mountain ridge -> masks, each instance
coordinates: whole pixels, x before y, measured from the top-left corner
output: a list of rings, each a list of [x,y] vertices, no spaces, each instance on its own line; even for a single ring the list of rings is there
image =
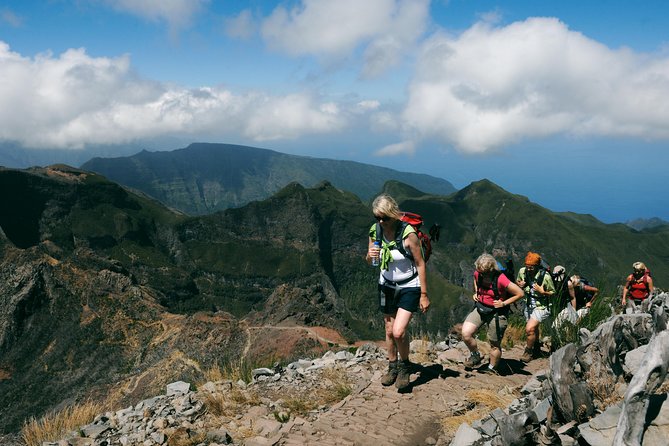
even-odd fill
[[[251,201],[267,198],[291,182],[297,182],[310,188],[325,179],[338,188],[353,192],[364,200],[368,200],[379,191],[386,179],[398,179],[424,190],[445,195],[457,190],[448,181],[424,174],[409,173],[353,161],[347,161],[291,155],[267,149],[230,144],[194,143],[185,148],[172,151],[142,152],[129,157],[109,158],[94,158],[83,164],[82,169],[98,172],[111,180],[145,193],[174,208],[192,215],[201,215],[233,207],[239,207]]]

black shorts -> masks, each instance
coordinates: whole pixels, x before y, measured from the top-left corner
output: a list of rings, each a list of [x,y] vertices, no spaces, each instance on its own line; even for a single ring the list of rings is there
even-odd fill
[[[401,308],[412,313],[418,311],[420,299],[420,287],[400,288],[395,288],[379,285],[379,306],[381,311],[385,314],[392,315],[396,314],[398,308]],[[385,305],[383,300],[385,297]]]

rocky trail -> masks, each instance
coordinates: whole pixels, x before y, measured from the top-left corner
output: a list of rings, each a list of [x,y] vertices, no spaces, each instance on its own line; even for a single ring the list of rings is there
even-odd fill
[[[411,358],[414,364],[409,391],[400,394],[394,386],[385,387],[379,382],[387,367],[385,351],[374,344],[366,344],[356,349],[329,351],[321,358],[299,360],[283,368],[253,370],[253,383],[222,381],[204,383],[194,391],[189,383],[172,383],[165,394],[139,402],[135,406],[99,415],[92,424],[80,428],[64,439],[42,446],[181,445],[214,446],[224,444],[255,446],[274,445],[448,445],[461,422],[469,423],[488,414],[497,407],[504,407],[521,394],[520,390],[535,372],[546,367],[548,360],[542,357],[527,364],[520,363],[521,346],[505,351],[504,367],[500,375],[465,369],[463,365],[466,349],[461,342],[451,347],[442,342],[436,345],[423,341],[413,341]],[[346,382],[346,395],[336,400],[322,401],[323,395],[342,383]],[[480,394],[492,396],[494,407],[482,400]],[[297,409],[293,403],[301,399],[304,410]],[[455,422],[450,430],[446,427],[448,418]],[[332,372],[337,370],[338,376],[333,379]]]
[[[517,347],[506,352],[505,368],[500,375],[465,370],[462,364],[465,356],[461,350],[455,349],[444,352],[438,362],[415,365],[411,378],[411,387],[408,393],[399,393],[394,386],[384,387],[380,384],[381,375],[385,372],[385,362],[380,360],[371,366],[373,373],[370,380],[347,398],[330,408],[313,421],[299,420],[291,422],[274,445],[405,445],[448,444],[452,436],[443,431],[443,420],[450,415],[465,414],[478,403],[469,400],[471,391],[489,391],[494,394],[505,393],[511,398],[515,398],[533,373],[547,366],[547,359],[539,358],[526,365],[517,360],[522,353],[522,348]]]

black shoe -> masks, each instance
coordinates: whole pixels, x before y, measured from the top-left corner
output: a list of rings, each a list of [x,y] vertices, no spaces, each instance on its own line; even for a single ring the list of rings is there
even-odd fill
[[[479,350],[476,351],[471,353],[469,357],[464,361],[464,365],[466,369],[472,369],[480,364],[482,360]]]
[[[491,368],[488,366],[484,367],[483,367],[477,370],[479,373],[488,374],[492,375],[501,376],[498,369],[496,368]]]
[[[398,370],[397,379],[395,385],[400,392],[404,391],[410,386],[410,382],[411,364],[408,360],[404,361],[398,361]]]

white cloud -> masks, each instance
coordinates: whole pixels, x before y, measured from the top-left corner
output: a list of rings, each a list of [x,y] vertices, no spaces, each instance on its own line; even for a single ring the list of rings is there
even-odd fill
[[[436,35],[424,44],[414,78],[409,87],[409,99],[403,115],[406,128],[427,137],[436,137],[466,152],[483,152],[522,140],[545,137],[557,134],[639,137],[649,139],[669,139],[669,60],[664,56],[636,54],[628,49],[613,50],[577,32],[571,31],[563,22],[549,18],[531,18],[502,28],[481,22],[458,36]]]
[[[263,21],[261,29],[262,36],[270,47],[293,56],[310,55],[323,58],[340,59],[348,57],[359,47],[364,47],[364,65],[362,71],[363,76],[372,77],[377,76],[398,63],[409,47],[413,45],[424,31],[429,17],[429,0],[336,0],[302,0],[298,7],[288,10],[282,6],[277,7],[268,18]]]
[[[253,36],[256,31],[257,25],[254,20],[250,10],[244,10],[237,15],[237,16],[225,19],[224,22],[224,27],[226,35],[233,38],[244,39],[248,39]]]
[[[190,25],[195,17],[211,0],[143,0],[139,1],[135,0],[106,0],[106,3],[118,11],[125,12],[146,19],[153,21],[165,21],[168,25],[172,33],[176,33]]]
[[[411,155],[415,154],[416,146],[414,142],[410,141],[404,141],[399,143],[388,145],[380,149],[374,153],[377,156],[390,156],[407,155]]]
[[[95,58],[88,56],[83,49],[69,50],[57,57],[47,53],[31,59],[11,51],[8,45],[0,41],[0,123],[0,140],[17,141],[28,147],[63,148],[78,148],[91,144],[115,144],[168,135],[227,137],[238,136],[258,141],[294,138],[306,134],[334,132],[347,124],[346,114],[337,105],[305,93],[276,97],[258,91],[239,95],[222,88],[185,89],[140,79],[133,73],[127,56],[115,58]]]

